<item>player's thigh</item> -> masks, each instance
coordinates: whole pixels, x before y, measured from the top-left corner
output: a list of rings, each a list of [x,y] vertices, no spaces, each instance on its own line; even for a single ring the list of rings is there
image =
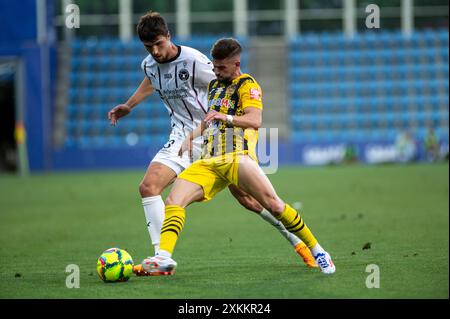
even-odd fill
[[[238,184],[240,188],[253,197],[263,206],[270,211],[279,211],[283,203],[276,193],[276,192],[271,183],[267,177],[256,162],[247,156],[242,156],[239,162],[238,173]]]
[[[174,183],[170,192],[166,200],[166,205],[175,205],[180,206],[184,208],[193,202],[203,200],[204,196],[203,188],[197,184],[181,178],[177,178]]]
[[[176,179],[177,174],[174,170],[160,162],[151,162],[147,169],[140,186],[141,194],[144,192],[152,193],[148,195],[157,195],[161,193],[164,189]]]

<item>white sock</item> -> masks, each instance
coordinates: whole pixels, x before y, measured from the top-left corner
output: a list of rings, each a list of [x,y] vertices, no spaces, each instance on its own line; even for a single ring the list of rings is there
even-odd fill
[[[157,254],[155,255],[166,257],[171,258],[172,254],[164,250],[159,250]]]
[[[269,212],[265,209],[263,209],[263,210],[259,215],[266,221],[277,229],[291,244],[294,247],[302,241],[295,235],[286,230],[286,229],[282,223],[278,220]]]
[[[154,247],[154,253],[157,254],[159,250],[160,238],[160,234],[165,215],[165,205],[160,195],[156,196],[142,198],[142,203],[144,210],[148,230],[151,240],[152,244]]]

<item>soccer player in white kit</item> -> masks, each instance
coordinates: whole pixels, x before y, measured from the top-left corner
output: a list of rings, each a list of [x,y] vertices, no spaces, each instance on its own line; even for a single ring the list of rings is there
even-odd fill
[[[145,75],[143,80],[135,92],[126,103],[115,106],[107,115],[112,125],[116,125],[119,119],[130,113],[132,109],[154,92],[158,93],[169,113],[172,129],[168,141],[152,160],[139,187],[141,197],[148,229],[155,254],[159,251],[160,234],[165,212],[165,205],[161,195],[164,189],[173,182],[180,173],[200,157],[202,141],[200,137],[193,142],[193,151],[192,158],[187,154],[182,157],[178,157],[178,152],[187,135],[198,126],[207,113],[207,90],[209,82],[215,78],[212,63],[204,54],[190,47],[174,45],[171,41],[171,37],[166,23],[163,17],[157,12],[149,12],[140,19],[137,29],[140,40],[150,54],[143,60],[141,67]],[[308,267],[316,269],[317,265],[308,247],[296,236],[290,232],[252,197],[234,185],[230,185],[229,189],[232,194],[245,208],[258,214],[265,220],[279,230],[282,235],[289,241]],[[133,270],[138,275],[151,275],[142,269],[142,265],[136,265]]]

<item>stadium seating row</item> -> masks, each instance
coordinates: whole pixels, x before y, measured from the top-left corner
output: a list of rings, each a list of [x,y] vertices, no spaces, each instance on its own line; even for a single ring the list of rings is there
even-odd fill
[[[154,145],[160,148],[167,140],[167,134],[137,135],[130,135],[130,133],[122,135],[115,135],[107,136],[103,135],[87,136],[89,135],[77,137],[72,136],[68,136],[65,142],[65,148],[81,148],[85,149],[127,147],[144,146]]]
[[[416,128],[412,127],[408,129],[402,129],[391,127],[391,128],[375,130],[369,129],[342,129],[334,130],[330,129],[326,130],[320,130],[314,129],[310,130],[294,131],[292,134],[294,140],[312,144],[317,143],[334,143],[338,142],[343,143],[372,142],[389,141],[394,142],[400,133],[407,131],[411,132],[414,139],[419,143],[423,141],[427,133],[427,128]],[[448,136],[448,129],[436,128],[435,133],[439,136]]]
[[[327,66],[309,67],[311,66],[299,67],[291,67],[289,71],[291,77],[295,82],[310,81],[312,77],[333,77],[335,76],[344,78],[351,74],[353,76],[361,74],[376,78],[377,76],[388,77],[391,73],[410,74],[416,76],[425,76],[428,74],[433,77],[441,76],[441,78],[447,78],[449,73],[449,68],[448,64],[440,63],[432,63],[430,64],[415,64],[393,65],[371,65],[357,66],[339,65],[331,67]],[[104,85],[113,82],[134,82],[141,81],[143,77],[142,73],[134,71],[125,71],[94,72],[88,70],[85,72],[75,72],[70,75],[71,83],[89,86],[94,83],[100,85]]]
[[[372,81],[344,81],[334,82],[324,81],[316,83],[309,83],[311,82],[301,83],[291,82],[290,88],[293,93],[305,91],[324,90],[328,91],[333,89],[341,91],[350,90],[354,90],[356,91],[366,89],[366,88],[374,91],[380,89],[386,90],[389,89],[393,90],[397,89],[402,91],[417,90],[425,86],[429,88],[443,88],[448,90],[449,86],[448,80],[435,79],[425,82],[421,79],[415,79],[411,81],[395,81],[383,79],[382,81],[375,79]]]
[[[116,101],[115,103],[87,104],[69,104],[67,107],[67,115],[72,119],[93,119],[106,118],[107,114],[111,109],[111,108],[117,104],[122,101]],[[168,116],[168,112],[164,105],[160,102],[155,99],[151,101],[146,101],[137,107],[133,109],[133,115],[135,113],[137,118],[145,117],[156,118],[163,118]]]
[[[403,111],[407,111],[412,108],[419,107],[422,109],[432,109],[437,110],[444,109],[448,109],[449,101],[448,95],[437,95],[429,96],[417,95],[395,96],[373,96],[370,98],[360,97],[354,96],[350,98],[330,98],[328,95],[324,97],[299,99],[293,99],[291,102],[293,113],[309,113],[321,111],[328,109],[328,113],[332,109],[336,109],[345,112],[351,107],[359,112],[367,111],[372,112],[380,109],[391,110],[398,108]]]
[[[383,31],[362,33],[350,40],[339,33],[304,34],[290,41],[288,59],[289,67],[288,78],[290,84],[287,88],[292,116],[291,120],[292,138],[307,143],[326,142],[393,141],[400,131],[410,129],[417,139],[422,139],[429,126],[434,126],[441,139],[448,140],[449,104],[448,30],[426,30],[416,32],[409,38],[403,36],[401,32]],[[66,127],[67,137],[65,146],[70,147],[116,147],[165,143],[169,129],[168,112],[156,96],[132,112],[134,116],[122,120],[117,127],[111,127],[105,116],[112,106],[125,101],[133,92],[144,76],[139,65],[147,53],[138,39],[125,43],[115,39],[86,39],[72,42],[73,53]],[[209,49],[217,38],[194,38],[188,41],[179,42],[196,48],[209,56]],[[243,64],[248,60],[248,55],[244,53]]]
[[[387,50],[373,51],[369,50],[365,52],[361,51],[342,52],[338,52],[335,54],[328,52],[304,53],[306,52],[292,52],[290,55],[291,66],[295,67],[298,66],[315,66],[322,67],[326,65],[329,66],[338,66],[343,64],[352,66],[367,65],[383,65],[390,64],[395,65],[409,63],[407,64],[424,63],[434,63],[438,62],[442,63],[448,60],[448,49],[442,49],[438,50],[432,49],[424,49],[422,50],[397,50],[391,51]]]
[[[319,76],[336,75],[342,77],[349,75],[362,74],[366,74],[374,77],[378,74],[387,77],[392,73],[410,73],[418,75],[425,75],[429,73],[433,75],[442,74],[444,77],[449,75],[449,65],[442,63],[432,63],[430,64],[412,64],[390,65],[360,65],[356,66],[346,65],[338,65],[331,67],[327,65],[315,67],[311,67],[307,66],[303,67],[291,67],[289,71],[292,78],[297,81],[306,80],[308,81],[313,76],[321,75]]]
[[[383,123],[392,126],[396,123],[403,123],[407,124],[416,122],[420,124],[432,123],[435,125],[440,125],[440,122],[448,122],[448,112],[444,111],[422,111],[418,112],[399,112],[367,113],[352,113],[330,114],[297,114],[293,116],[293,124],[302,124],[316,126],[324,125],[329,126],[335,124],[340,124],[340,126],[348,126],[352,124],[355,126],[371,126],[375,127]]]
[[[438,30],[433,30],[429,29],[424,31],[416,30],[410,37],[406,37],[400,32],[383,30],[370,32],[359,33],[352,39],[348,39],[341,33],[324,32],[319,34],[317,33],[306,33],[301,36],[291,39],[292,50],[310,51],[323,50],[362,49],[374,49],[386,47],[394,49],[409,47],[433,47],[448,44],[449,31],[444,29]]]
[[[170,122],[167,110],[157,96],[152,96],[137,108],[133,110],[133,116],[122,119],[116,127],[111,127],[106,117],[107,113],[114,105],[126,101],[142,80],[144,75],[139,66],[147,54],[140,40],[134,39],[126,44],[116,39],[93,39],[75,40],[71,43],[72,55],[71,64],[70,87],[68,91],[67,119],[65,125],[67,137],[65,143],[65,147],[80,147],[84,148],[107,147],[120,147],[138,143],[138,145],[148,145],[154,143],[165,143],[170,129]],[[218,37],[204,38],[205,37],[182,41],[174,39],[175,43],[194,47],[209,57],[209,50]],[[244,53],[242,59],[244,65],[248,59],[248,55]],[[134,138],[129,138],[130,133],[137,134],[138,139]],[[238,39],[245,45],[245,39]]]
[[[135,38],[128,42],[119,41],[115,38],[102,38],[76,39],[70,44],[73,51],[73,55],[79,56],[85,54],[91,55],[100,52],[105,53],[116,52],[121,54],[128,51],[145,51],[143,44],[136,36]],[[178,39],[175,37],[172,38],[174,43],[181,45],[187,45],[198,49],[203,52],[208,52],[217,39],[221,37],[221,36],[213,37],[198,37],[185,40]],[[238,37],[238,41],[245,42],[246,39]]]
[[[67,122],[66,125],[66,131],[70,133],[78,132],[82,133],[91,132],[104,132],[108,131],[113,134],[122,132],[123,131],[127,132],[138,131],[146,133],[146,132],[150,133],[159,132],[168,134],[170,130],[170,123],[168,119],[158,118],[153,119],[125,119],[121,120],[119,125],[112,127],[107,119],[97,120],[92,120],[92,119]]]
[[[369,32],[357,35],[354,39],[348,40],[341,34],[324,33],[319,35],[313,34],[292,39],[289,52],[289,80],[290,103],[293,116],[291,120],[293,138],[305,142],[393,141],[400,131],[411,128],[416,138],[422,139],[428,127],[434,127],[439,133],[441,139],[448,140],[449,105],[448,62],[448,30],[427,30],[414,33],[409,39],[400,32]]]

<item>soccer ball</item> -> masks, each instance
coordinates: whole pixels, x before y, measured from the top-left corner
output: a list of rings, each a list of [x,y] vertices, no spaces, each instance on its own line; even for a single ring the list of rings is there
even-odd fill
[[[133,261],[130,255],[125,250],[118,248],[112,248],[105,250],[99,258],[97,264],[97,272],[100,278],[105,282],[122,282],[127,281],[130,277],[132,273],[133,265]]]

